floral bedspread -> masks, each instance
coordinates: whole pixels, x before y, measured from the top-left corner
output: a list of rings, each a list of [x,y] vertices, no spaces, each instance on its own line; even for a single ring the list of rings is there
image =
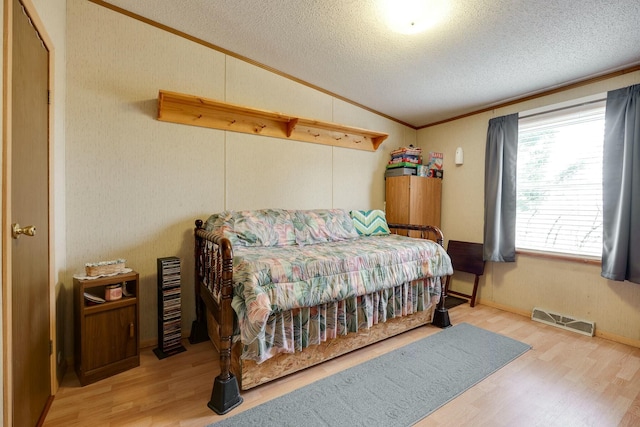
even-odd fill
[[[303,246],[261,247],[234,246],[234,296],[232,305],[238,316],[240,333],[245,346],[264,336],[267,320],[271,314],[303,307],[310,307],[373,293],[380,290],[392,288],[415,280],[453,274],[450,259],[443,248],[433,241],[406,237],[391,234],[384,236],[364,236],[354,239]]]

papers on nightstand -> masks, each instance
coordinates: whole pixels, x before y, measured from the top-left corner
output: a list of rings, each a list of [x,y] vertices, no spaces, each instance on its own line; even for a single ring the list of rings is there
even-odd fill
[[[87,301],[98,304],[103,303],[106,301],[104,299],[86,292],[84,292],[84,297]]]

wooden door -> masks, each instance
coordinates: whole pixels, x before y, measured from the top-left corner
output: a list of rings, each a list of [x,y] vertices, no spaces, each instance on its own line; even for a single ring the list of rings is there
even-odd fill
[[[12,227],[21,228],[25,233],[13,237],[9,246],[11,264],[11,318],[12,402],[13,426],[33,426],[41,422],[51,397],[51,363],[50,294],[49,183],[49,52],[19,0],[11,0],[12,12],[10,59],[10,113],[9,147],[11,163],[7,167],[10,178],[10,205],[8,214]],[[30,235],[28,226],[35,226],[35,235]]]
[[[85,318],[85,328],[84,345],[85,351],[83,363],[83,371],[88,372],[114,364],[138,355],[137,341],[135,337],[135,327],[138,323],[136,317],[136,305],[130,305],[124,307],[87,314]]]
[[[409,224],[410,219],[409,215],[410,209],[410,176],[400,176],[396,177],[387,177],[385,182],[386,190],[386,218],[389,223]]]
[[[442,180],[438,178],[429,178],[425,177],[411,176],[410,207],[410,219],[412,224],[437,226],[436,227],[440,228],[441,216],[441,188]]]

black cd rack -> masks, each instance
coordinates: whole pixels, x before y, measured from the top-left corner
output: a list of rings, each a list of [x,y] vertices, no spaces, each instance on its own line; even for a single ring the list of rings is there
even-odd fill
[[[157,312],[158,320],[158,347],[153,350],[157,357],[161,359],[187,350],[181,343],[181,323],[182,319],[181,312],[181,275],[180,258],[174,256],[172,257],[157,258],[157,298],[158,308]]]

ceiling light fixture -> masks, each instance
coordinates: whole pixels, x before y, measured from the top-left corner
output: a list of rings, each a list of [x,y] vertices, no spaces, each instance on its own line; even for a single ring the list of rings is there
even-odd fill
[[[381,11],[390,28],[394,31],[404,34],[414,34],[422,32],[434,26],[445,17],[449,9],[448,0],[380,0]]]

